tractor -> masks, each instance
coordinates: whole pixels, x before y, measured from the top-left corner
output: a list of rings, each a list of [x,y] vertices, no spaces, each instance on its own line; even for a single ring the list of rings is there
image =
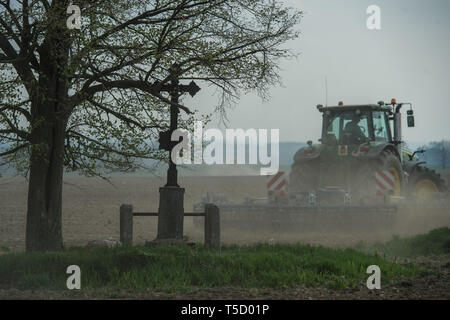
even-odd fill
[[[299,195],[315,193],[326,190],[345,190],[345,194],[352,198],[352,202],[361,205],[370,205],[382,201],[386,201],[386,197],[392,199],[410,197],[422,202],[434,200],[436,196],[447,190],[445,182],[438,173],[424,166],[425,162],[421,162],[415,154],[425,152],[420,150],[412,153],[403,147],[402,134],[402,117],[401,110],[404,105],[410,106],[407,112],[407,121],[408,127],[415,127],[414,114],[411,103],[398,103],[393,98],[389,105],[381,101],[377,104],[359,105],[350,105],[346,106],[341,102],[336,106],[316,106],[323,118],[322,135],[318,145],[309,140],[307,146],[297,151],[291,168],[287,190],[289,198],[298,200]]]
[[[415,207],[447,208],[448,204],[445,182],[438,173],[428,168],[418,158],[416,154],[426,152],[422,150],[411,152],[405,149],[402,139],[402,107],[409,106],[406,119],[409,128],[415,126],[414,114],[411,103],[398,103],[393,98],[389,104],[384,103],[346,106],[341,102],[336,106],[316,106],[323,116],[322,135],[318,144],[308,141],[307,146],[296,151],[286,185],[283,171],[269,178],[267,198],[246,199],[242,202],[230,202],[225,199],[216,199],[209,195],[203,198],[201,202],[194,205],[194,211],[203,212],[205,203],[215,203],[220,209],[222,227],[235,229],[254,230],[270,229],[279,232],[292,231],[296,233],[327,232],[341,231],[350,232],[389,232],[398,221],[399,211],[411,205]],[[276,178],[282,188],[271,190],[271,184]],[[203,221],[199,218],[193,223],[199,227]]]

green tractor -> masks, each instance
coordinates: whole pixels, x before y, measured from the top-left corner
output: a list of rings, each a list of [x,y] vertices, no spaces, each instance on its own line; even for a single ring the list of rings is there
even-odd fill
[[[330,189],[345,190],[346,194],[350,195],[352,203],[362,205],[373,204],[388,199],[399,199],[403,197],[413,197],[421,201],[432,201],[438,194],[447,190],[445,182],[438,173],[426,167],[418,160],[416,153],[425,151],[422,150],[412,153],[402,148],[402,122],[401,108],[408,104],[410,108],[407,112],[407,121],[408,127],[414,127],[414,114],[410,103],[398,103],[393,98],[389,105],[381,101],[377,104],[344,106],[341,101],[338,106],[324,107],[318,104],[317,108],[323,115],[322,137],[319,144],[314,144],[308,140],[308,145],[297,152],[294,157],[294,162],[291,168],[287,190],[290,199],[296,198],[300,195],[314,193],[319,190]]]

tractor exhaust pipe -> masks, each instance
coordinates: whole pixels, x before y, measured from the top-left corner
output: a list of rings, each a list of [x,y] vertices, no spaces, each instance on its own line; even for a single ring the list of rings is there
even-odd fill
[[[394,124],[393,123],[394,131],[393,141],[395,145],[400,156],[400,161],[403,161],[402,152],[402,116],[400,111],[403,105],[409,105],[410,109],[408,112],[408,118],[407,116],[408,123],[408,127],[414,127],[414,118],[412,108],[412,103],[397,103],[395,99],[392,99],[391,104],[395,108],[395,112],[393,116]]]
[[[402,116],[400,112],[401,104],[397,106],[396,111],[394,114],[394,142],[398,152],[400,155],[400,159],[402,159],[401,154],[402,156],[402,121]]]

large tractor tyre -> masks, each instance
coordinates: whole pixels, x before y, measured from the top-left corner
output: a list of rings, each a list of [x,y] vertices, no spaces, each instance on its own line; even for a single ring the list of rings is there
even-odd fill
[[[418,166],[414,170],[410,175],[408,181],[408,188],[409,194],[415,196],[417,200],[422,201],[429,201],[434,199],[434,195],[439,192],[447,192],[447,187],[445,182],[440,175],[433,170],[426,167],[422,167]]]
[[[318,164],[311,160],[307,161],[303,160],[304,161],[297,161],[292,165],[287,186],[287,192],[289,196],[295,197],[295,194],[302,192],[315,192],[318,187],[319,177],[317,169]]]
[[[351,192],[354,202],[359,203],[364,205],[374,203],[384,202],[385,200],[384,195],[395,196],[400,196],[405,193],[405,188],[404,177],[401,162],[394,152],[390,150],[384,150],[377,158],[360,164],[359,168],[355,171],[355,175],[352,177]],[[383,175],[387,170],[391,175]],[[393,181],[389,178],[393,176]]]

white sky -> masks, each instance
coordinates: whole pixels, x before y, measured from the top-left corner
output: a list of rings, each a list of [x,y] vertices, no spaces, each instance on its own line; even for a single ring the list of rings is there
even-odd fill
[[[346,104],[375,103],[380,100],[388,101],[395,97],[397,101],[413,103],[416,117],[416,128],[409,129],[404,125],[404,140],[424,143],[431,140],[450,139],[450,73],[450,1],[446,0],[338,0],[285,0],[287,4],[306,12],[299,26],[301,37],[287,45],[301,55],[296,59],[281,62],[283,86],[271,89],[271,99],[264,104],[255,94],[242,96],[235,109],[229,111],[230,128],[280,128],[280,141],[305,141],[309,139],[318,140],[321,129],[321,116],[314,106],[325,103],[325,75],[328,79],[328,105],[334,105],[342,99]],[[217,101],[206,86],[195,97],[183,100],[188,107],[205,112],[211,112]],[[368,5],[378,5],[381,9],[381,30],[369,31],[366,26]],[[212,126],[218,126],[218,121],[214,120]]]

